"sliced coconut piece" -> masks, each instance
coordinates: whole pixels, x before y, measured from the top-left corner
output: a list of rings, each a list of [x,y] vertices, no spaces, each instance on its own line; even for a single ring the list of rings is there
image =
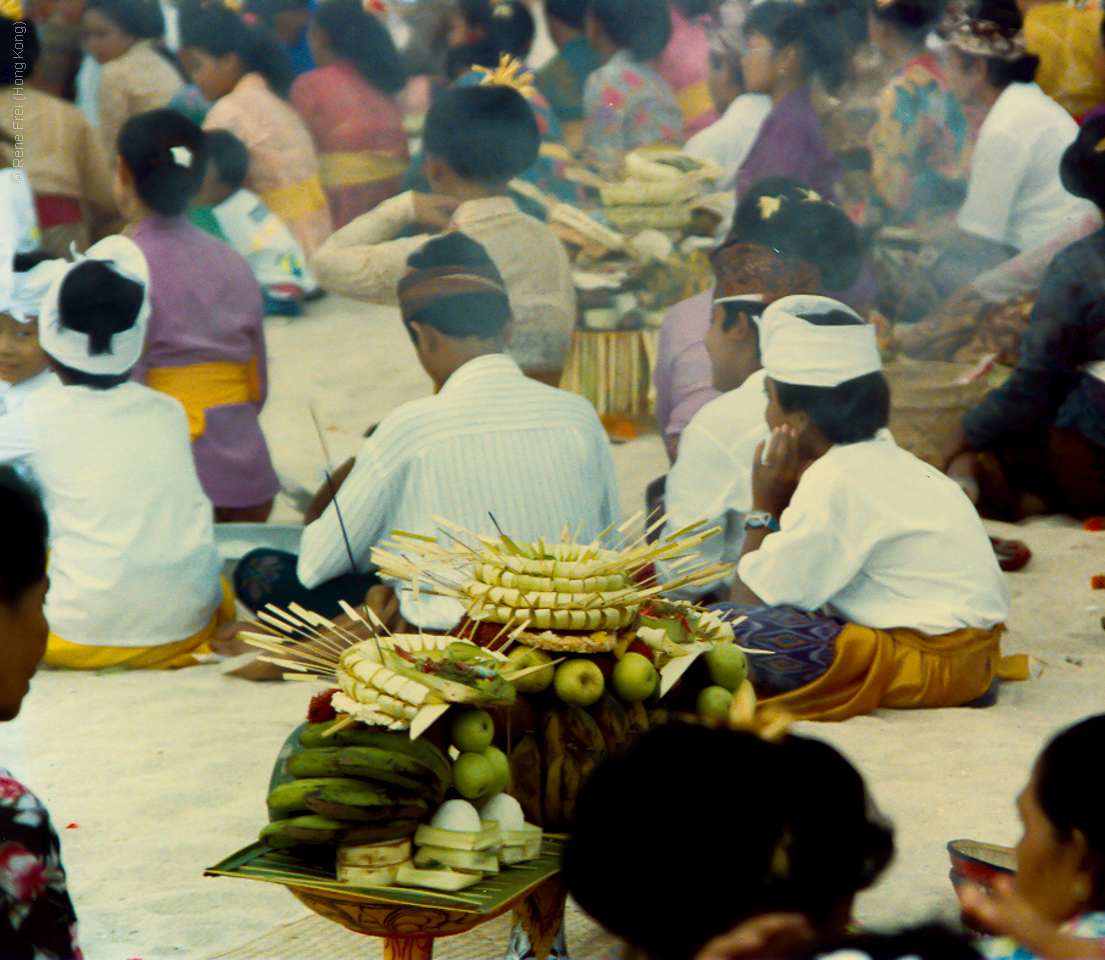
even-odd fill
[[[499,859],[494,852],[461,850],[431,846],[422,846],[415,852],[413,860],[414,866],[436,868],[446,867],[467,872],[499,873]]]
[[[395,882],[400,885],[433,889],[449,892],[461,890],[482,880],[482,874],[462,872],[450,869],[421,869],[409,864],[401,864],[398,869]]]

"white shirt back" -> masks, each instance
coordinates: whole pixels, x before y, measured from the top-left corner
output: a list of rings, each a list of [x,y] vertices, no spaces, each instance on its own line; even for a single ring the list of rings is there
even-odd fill
[[[198,483],[184,410],[176,400],[132,382],[107,390],[68,386],[38,391],[21,407],[27,423],[34,472],[41,486],[50,525],[49,589],[45,611],[53,633],[72,643],[96,646],[155,646],[182,640],[198,632],[211,618],[221,599],[220,561],[214,545],[212,507]]]
[[[807,469],[780,520],[781,531],[767,535],[760,549],[743,557],[738,565],[742,581],[770,606],[789,605],[811,613],[827,606],[828,612],[860,625],[880,629],[907,627],[935,637],[966,627],[987,629],[1007,619],[1010,595],[986,533],[974,508],[955,482],[897,446],[886,430],[870,441],[835,446]]]
[[[735,563],[739,559],[744,539],[744,516],[751,508],[751,469],[757,445],[771,438],[764,416],[767,403],[764,370],[753,373],[741,386],[709,402],[696,413],[681,436],[677,460],[668,474],[665,493],[666,521],[662,535],[670,535],[700,520],[718,528],[721,533],[697,546],[696,564]],[[714,582],[673,592],[677,597],[694,598],[732,580],[732,573]],[[671,569],[669,563],[656,563],[658,582],[669,582],[687,569]]]
[[[514,541],[557,540],[565,528],[587,541],[596,537],[615,520],[618,499],[609,442],[594,409],[581,397],[527,379],[508,356],[497,354],[471,360],[453,374],[438,394],[403,405],[386,418],[358,452],[354,469],[340,489],[337,500],[358,570],[368,569],[372,547],[390,538],[393,529],[441,538],[443,545],[449,542],[432,518],[441,517],[477,534],[498,535],[490,514]],[[310,588],[351,570],[337,510],[333,504],[303,534],[297,575]],[[455,624],[463,611],[455,600],[425,595],[426,583],[418,597],[406,589],[399,598],[404,619],[428,629],[447,629]]]
[[[1059,164],[1063,153],[1076,136],[1079,129],[1069,114],[1035,84],[1011,83],[1000,95],[981,126],[973,153],[967,195],[958,217],[960,229],[1022,251],[1037,246],[1087,216],[1093,205],[1068,193],[1059,180]]]

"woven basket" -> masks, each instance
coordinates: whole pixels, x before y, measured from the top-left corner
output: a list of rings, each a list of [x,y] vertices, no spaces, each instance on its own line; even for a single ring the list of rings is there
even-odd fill
[[[949,435],[956,429],[963,414],[981,400],[989,388],[985,379],[959,385],[955,381],[971,370],[969,365],[932,361],[918,362],[898,362],[886,365],[883,370],[891,390],[891,407],[889,427],[898,445],[934,466],[940,467],[940,452]]]

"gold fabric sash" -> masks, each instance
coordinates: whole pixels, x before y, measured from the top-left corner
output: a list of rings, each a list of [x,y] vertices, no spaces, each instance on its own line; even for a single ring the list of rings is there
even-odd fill
[[[988,630],[965,628],[941,636],[928,636],[907,628],[879,630],[848,623],[836,638],[834,659],[826,673],[808,685],[763,701],[783,707],[800,719],[839,720],[870,713],[879,707],[904,709],[963,705],[986,692],[994,679],[1027,679],[1027,659],[1022,655],[1002,658],[999,646],[1004,624]]]
[[[265,192],[262,197],[267,206],[281,219],[288,224],[307,217],[321,210],[328,209],[328,203],[318,176],[313,176],[306,180],[278,187]]]
[[[213,407],[251,402],[260,402],[262,398],[258,375],[256,358],[246,365],[218,361],[173,368],[151,368],[147,374],[147,386],[176,398],[184,406],[192,440],[199,438],[204,432],[206,411]]]
[[[360,151],[336,151],[323,153],[319,157],[319,174],[322,185],[327,189],[333,189],[377,182],[402,176],[407,166],[407,161],[401,156],[391,153],[364,150]]]

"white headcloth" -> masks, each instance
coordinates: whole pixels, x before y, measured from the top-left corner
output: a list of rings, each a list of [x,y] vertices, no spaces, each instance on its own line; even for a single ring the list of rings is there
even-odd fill
[[[68,263],[60,259],[43,261],[27,272],[15,272],[13,264],[14,249],[0,247],[0,312],[10,315],[20,323],[27,323],[38,316],[43,298],[53,281],[68,268]]]
[[[83,256],[78,254],[76,263],[65,265],[65,269],[53,282],[43,298],[39,320],[39,335],[42,348],[61,364],[89,374],[100,375],[119,375],[127,372],[136,364],[143,350],[147,322],[150,312],[148,265],[144,256],[133,240],[120,236],[110,236],[93,245]],[[109,352],[96,355],[90,353],[90,337],[86,334],[61,325],[58,303],[63,282],[73,268],[87,260],[99,260],[121,276],[141,284],[145,294],[134,326],[112,335]]]
[[[795,295],[782,298],[769,305],[756,320],[759,330],[761,359],[764,370],[772,380],[790,384],[820,387],[833,387],[852,379],[881,370],[882,365],[874,326],[863,322],[856,313],[843,304],[828,297],[808,295]],[[843,312],[856,318],[858,324],[824,326],[809,322],[805,317],[834,312]]]

